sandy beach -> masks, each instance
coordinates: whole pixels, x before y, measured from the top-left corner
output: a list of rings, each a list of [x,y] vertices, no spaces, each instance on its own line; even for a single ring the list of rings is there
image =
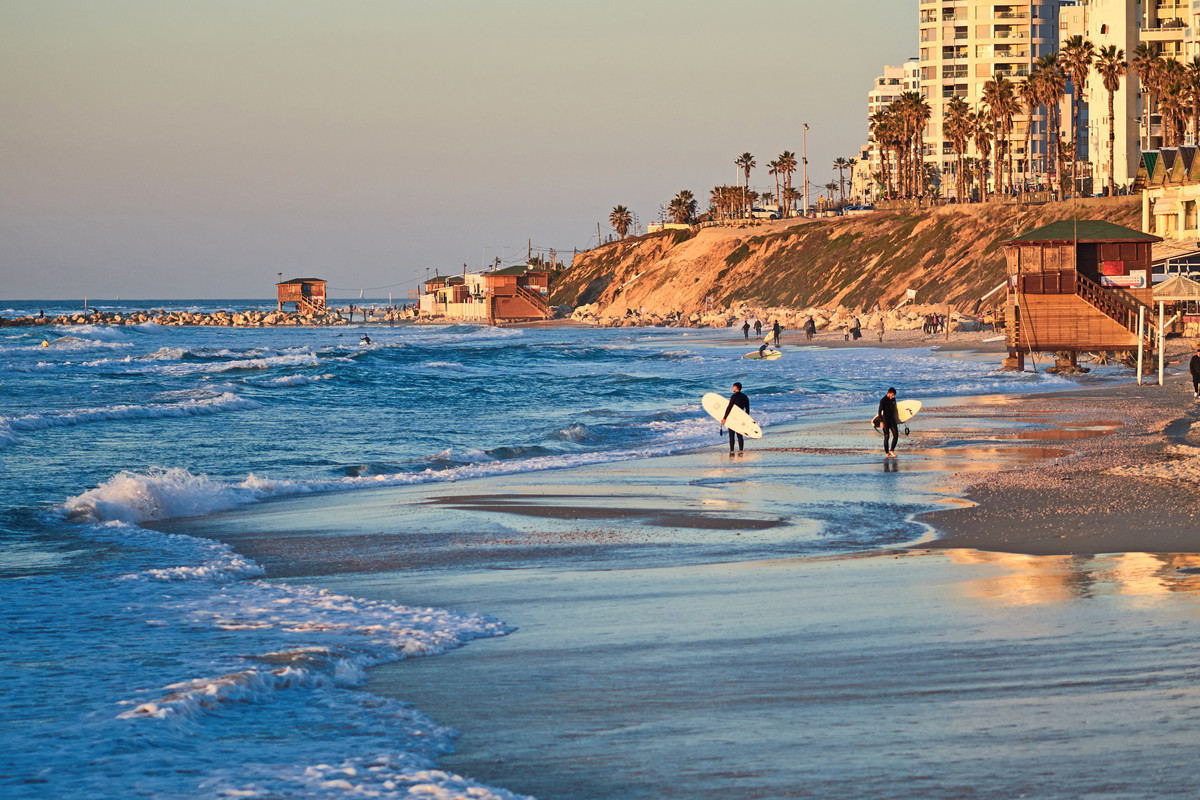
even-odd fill
[[[228,542],[263,565],[269,576],[371,599],[489,614],[516,631],[433,658],[407,660],[373,669],[366,690],[407,702],[462,732],[455,753],[440,760],[444,768],[516,792],[548,799],[776,797],[1107,797],[1182,796],[1191,791],[1200,705],[1194,698],[1194,643],[1200,640],[1200,558],[1194,461],[1200,408],[1183,389],[1177,366],[1165,387],[1129,384],[1031,397],[994,396],[928,403],[895,464],[882,461],[873,435],[854,410],[829,409],[784,426],[731,460],[723,445],[679,455],[430,486],[392,487],[340,497],[295,497],[162,527]],[[978,350],[982,336],[971,333],[951,345]],[[885,546],[863,552],[863,539]]]

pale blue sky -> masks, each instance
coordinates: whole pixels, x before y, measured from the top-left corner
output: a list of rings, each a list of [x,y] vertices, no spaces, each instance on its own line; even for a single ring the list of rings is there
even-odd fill
[[[734,157],[748,150],[759,160],[751,184],[775,189],[764,164],[786,149],[801,152],[801,124],[809,122],[810,181],[821,185],[833,178],[832,159],[853,156],[866,137],[865,95],[882,67],[916,55],[917,0],[624,1],[474,0],[0,0],[0,295],[11,299],[267,297],[277,276],[326,276],[342,297],[389,285],[398,298],[430,269],[450,272],[523,256],[527,240],[567,254],[591,244],[615,204],[627,205],[644,223],[656,218],[661,204],[686,187],[705,200],[711,186],[735,181]]]

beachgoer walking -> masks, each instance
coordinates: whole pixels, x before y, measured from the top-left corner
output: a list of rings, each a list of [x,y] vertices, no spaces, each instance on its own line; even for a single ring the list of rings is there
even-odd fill
[[[896,403],[896,391],[895,387],[889,387],[886,394],[879,402],[878,411],[875,421],[875,428],[882,428],[884,439],[884,445],[885,457],[892,458],[896,457],[895,448],[898,443],[899,431],[899,424],[898,411]]]
[[[747,396],[741,391],[742,385],[739,381],[733,384],[733,393],[730,398],[729,403],[722,418],[721,423],[724,427],[727,417],[735,405],[748,413],[750,409],[750,404]],[[744,450],[744,438],[742,434],[736,433],[732,429],[728,430],[730,454],[734,452],[735,436],[739,451]]]
[[[749,319],[750,318],[746,318],[742,327],[744,339],[748,340],[748,335],[751,325]]]
[[[774,339],[774,343],[777,347],[781,345],[781,335],[782,327],[778,319],[775,319],[772,330]]]
[[[851,340],[856,341],[861,337],[861,321],[856,315],[847,328],[846,340],[849,341]]]
[[[816,331],[816,326],[813,318],[810,314],[803,324],[806,340],[811,340],[814,338]]]
[[[885,329],[885,322],[882,314],[878,317],[877,326],[878,339],[881,343],[883,341]]]
[[[1189,364],[1189,368],[1193,385],[1194,395],[1194,399],[1200,399],[1200,344],[1197,344],[1197,352],[1191,358]]]
[[[762,324],[760,320],[755,317],[753,320],[753,327],[755,332],[756,338],[761,338],[762,332]]]

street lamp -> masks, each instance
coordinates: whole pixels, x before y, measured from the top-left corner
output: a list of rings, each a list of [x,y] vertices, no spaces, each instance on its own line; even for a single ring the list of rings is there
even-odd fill
[[[804,190],[803,201],[803,207],[804,215],[807,216],[808,210],[808,187],[807,168],[806,145],[806,137],[809,127],[807,123],[803,123],[802,153],[803,173]]]

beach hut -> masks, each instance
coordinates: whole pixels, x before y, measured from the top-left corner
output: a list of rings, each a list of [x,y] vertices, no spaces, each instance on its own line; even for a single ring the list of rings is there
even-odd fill
[[[1004,366],[1023,370],[1025,356],[1040,352],[1063,353],[1068,364],[1075,366],[1079,352],[1135,350],[1154,341],[1155,333],[1151,305],[1154,299],[1151,287],[1151,247],[1160,237],[1100,220],[1065,220],[1034,229],[1002,243],[1007,263],[1007,291],[1004,315],[1008,356]]]
[[[528,321],[549,319],[551,315],[548,302],[551,274],[549,270],[534,269],[524,265],[484,273],[486,295],[489,300],[489,318],[493,321]]]
[[[326,280],[317,278],[297,278],[277,283],[278,310],[282,311],[285,304],[290,303],[295,303],[298,312],[305,312],[315,314],[324,313],[326,300]]]

